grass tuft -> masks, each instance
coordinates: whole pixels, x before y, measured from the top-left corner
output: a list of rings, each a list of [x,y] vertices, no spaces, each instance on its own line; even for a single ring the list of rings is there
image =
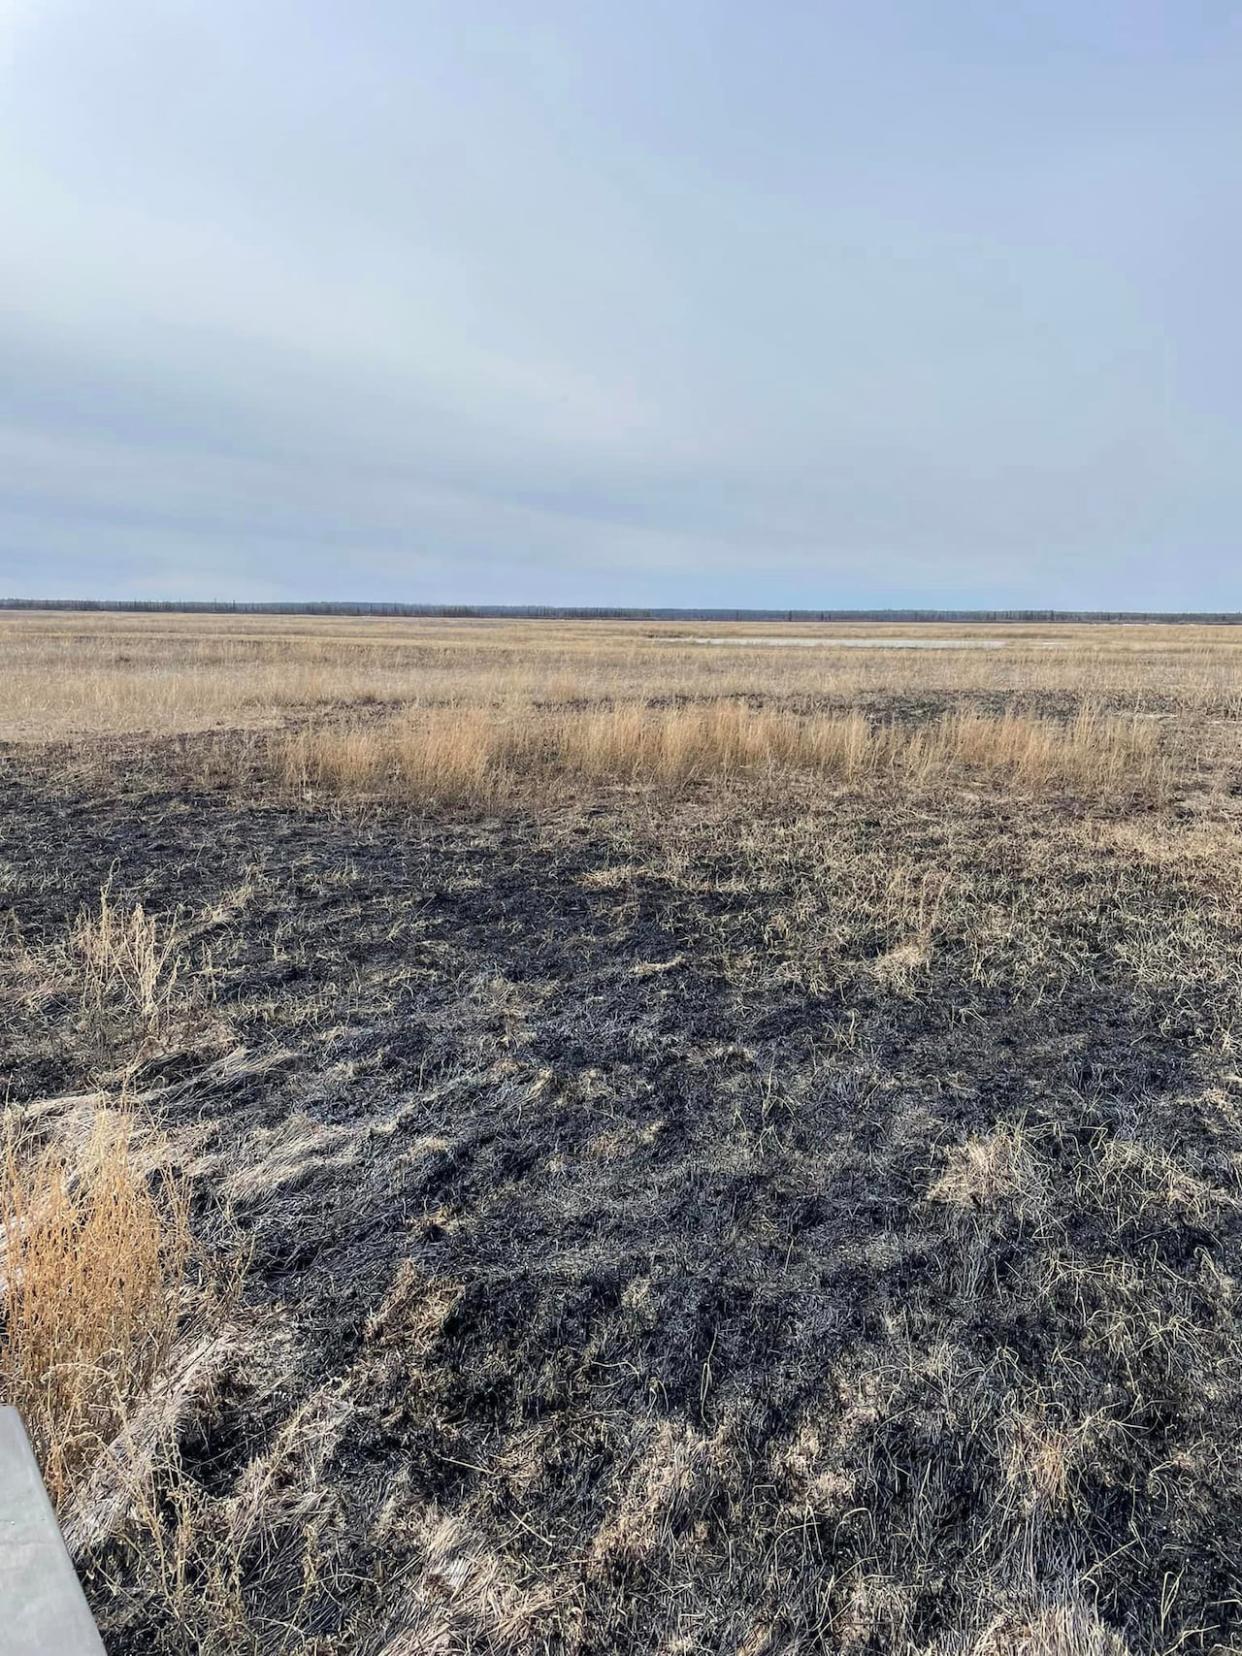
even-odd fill
[[[30,1144],[10,1118],[0,1148],[0,1225],[3,1229],[3,1343],[0,1347],[0,1375],[5,1399],[21,1411],[54,1502],[61,1502],[85,1467],[110,1443],[168,1351],[177,1327],[181,1284],[190,1247],[186,1194],[170,1175],[145,1171],[133,1123],[126,1112],[100,1111],[81,1156],[72,1157],[60,1146]]]

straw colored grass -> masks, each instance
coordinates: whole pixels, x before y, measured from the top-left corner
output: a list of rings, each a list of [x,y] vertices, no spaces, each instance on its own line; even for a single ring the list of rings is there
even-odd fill
[[[3,1343],[0,1347],[0,1376],[5,1400],[20,1409],[54,1501],[59,1502],[114,1437],[168,1352],[177,1328],[181,1284],[190,1244],[185,1192],[164,1172],[147,1173],[133,1123],[125,1112],[101,1111],[82,1153],[74,1156],[62,1146],[31,1144],[10,1120],[0,1147],[0,1224],[3,1228]]]
[[[873,723],[860,713],[805,715],[724,700],[672,708],[627,703],[600,709],[502,715],[471,709],[427,709],[387,721],[308,728],[285,739],[276,752],[286,784],[357,795],[392,795],[430,802],[495,803],[502,799],[552,791],[561,783],[633,784],[669,789],[711,779],[805,772],[846,784],[879,777],[924,785],[974,773],[1001,777],[1019,788],[1159,794],[1166,773],[1156,725],[1140,718],[1109,717],[1087,709],[1066,723],[1037,716],[954,714],[917,724]]]
[[[883,696],[982,694],[1013,698],[1049,693],[1107,705],[1114,711],[1170,706],[1234,716],[1242,709],[1242,628],[1223,626],[884,624],[773,625],[316,618],[312,617],[81,615],[33,612],[0,614],[0,740],[88,742],[103,736],[278,728],[289,720],[352,706],[474,706],[499,710],[597,702],[725,698],[826,699],[840,705]],[[930,651],[882,648],[885,640],[962,644]],[[773,648],[781,640],[819,648]],[[999,637],[1001,648],[976,647]]]
[[[179,1013],[184,997],[175,929],[147,914],[140,903],[127,910],[114,903],[109,883],[101,889],[98,910],[81,914],[70,936],[70,950],[79,985],[83,1029],[98,1049],[109,1050],[123,1034],[139,1058],[146,1055],[158,1042]]]

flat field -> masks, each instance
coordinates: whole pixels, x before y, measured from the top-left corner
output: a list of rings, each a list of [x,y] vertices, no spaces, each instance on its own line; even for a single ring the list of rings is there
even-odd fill
[[[0,1066],[5,1076],[1,1385],[24,1412],[111,1656],[638,1655],[1154,1656],[1242,1649],[1242,629],[1158,626],[761,626],[49,614],[0,615]]]

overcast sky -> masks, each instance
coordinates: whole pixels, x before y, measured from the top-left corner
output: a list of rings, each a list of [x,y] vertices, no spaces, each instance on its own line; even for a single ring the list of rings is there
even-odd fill
[[[0,594],[668,604],[1242,607],[1242,8],[1220,0],[804,0],[443,0],[0,0]]]

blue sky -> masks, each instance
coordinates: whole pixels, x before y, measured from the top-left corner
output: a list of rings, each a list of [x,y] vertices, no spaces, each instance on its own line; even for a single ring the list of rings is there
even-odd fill
[[[1070,0],[814,3],[409,0],[0,0],[0,594],[668,604],[1242,607],[1242,10],[1234,5]]]

